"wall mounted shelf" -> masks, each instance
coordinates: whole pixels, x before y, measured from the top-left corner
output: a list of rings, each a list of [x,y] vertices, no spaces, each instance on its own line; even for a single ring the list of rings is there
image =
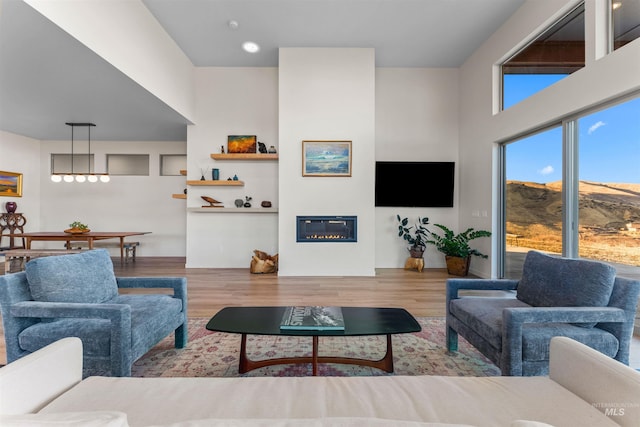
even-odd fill
[[[186,210],[190,212],[203,213],[277,213],[279,209],[275,208],[263,208],[259,207],[255,208],[223,208],[208,208],[194,207],[190,207]]]
[[[218,153],[216,154],[210,154],[211,158],[215,160],[278,160],[278,154],[258,153]]]
[[[187,195],[185,194],[172,194],[172,198],[179,199],[186,199],[187,197]]]
[[[197,186],[244,186],[244,182],[239,180],[188,180],[186,185]]]

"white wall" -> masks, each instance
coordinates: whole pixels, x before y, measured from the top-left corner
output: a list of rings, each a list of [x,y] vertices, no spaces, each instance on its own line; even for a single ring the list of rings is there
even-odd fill
[[[132,238],[141,242],[137,256],[185,256],[185,201],[171,198],[172,193],[182,193],[185,186],[185,176],[159,176],[160,154],[186,154],[185,142],[146,142],[106,141],[92,142],[91,149],[95,159],[95,173],[106,172],[106,154],[149,154],[150,160],[149,176],[112,176],[110,183],[53,183],[50,179],[50,153],[68,154],[70,150],[70,141],[41,141],[39,159],[40,166],[38,173],[41,191],[40,204],[40,226],[29,231],[63,231],[72,222],[77,220],[87,224],[90,229],[97,231],[151,231],[149,235]],[[60,243],[38,242],[39,247],[61,247]],[[119,255],[119,249],[110,249],[113,256]],[[81,144],[77,144],[76,153],[81,153]]]
[[[227,135],[254,135],[268,147],[273,145],[279,150],[278,131],[278,84],[276,68],[219,68],[213,67],[196,69],[196,124],[188,127],[188,180],[198,180],[201,176],[200,169],[206,169],[206,178],[211,180],[211,167],[219,168],[221,180],[236,175],[245,183],[245,187],[189,187],[187,205],[194,208],[201,207],[204,203],[200,196],[208,196],[224,203],[224,207],[234,207],[234,199],[252,197],[252,206],[260,208],[261,201],[269,200],[275,208],[279,207],[278,180],[278,161],[217,161],[210,158],[211,153],[220,153],[221,146],[227,147]],[[247,213],[187,212],[187,266],[191,268],[248,268],[255,248],[273,254],[278,252],[278,232],[277,213]]]
[[[374,199],[375,147],[375,70],[373,49],[280,48],[279,61],[279,117],[280,151],[279,186],[280,204],[279,221],[280,275],[290,276],[375,275],[375,220]],[[303,140],[352,140],[352,177],[302,177],[301,165]],[[356,215],[358,221],[357,242],[341,243],[322,242],[318,243],[296,243],[296,215]]]
[[[640,39],[635,41],[600,59],[590,58],[585,67],[542,91],[503,112],[495,114],[498,78],[494,68],[517,46],[521,45],[569,8],[575,5],[577,1],[527,1],[504,26],[500,29],[469,58],[460,70],[460,171],[460,227],[471,227],[496,230],[497,224],[498,197],[495,191],[497,180],[496,143],[535,129],[593,106],[640,89]],[[486,254],[493,250],[491,260],[475,259],[471,266],[471,272],[485,277],[496,274],[495,259],[495,242],[498,236],[494,233],[492,247],[485,241],[479,249]],[[488,211],[488,217],[472,217],[473,210]],[[585,5],[588,9],[596,7],[597,2],[587,1]],[[587,19],[594,19],[598,14],[593,11],[586,14]],[[594,22],[586,22],[592,27]]]
[[[439,223],[454,229],[458,229],[458,214],[457,183],[460,172],[458,162],[458,94],[458,69],[390,68],[376,68],[376,132],[375,161],[456,161],[456,185],[453,208],[376,208],[376,259],[375,264],[377,268],[398,268],[403,266],[408,254],[406,242],[398,236],[396,214],[414,221],[419,217],[428,217],[431,224]],[[443,268],[445,264],[443,255],[435,250],[435,246],[428,246],[424,256],[426,268]],[[433,182],[411,183],[394,182],[391,176],[390,185],[410,185],[415,187],[416,197],[420,197],[421,190],[437,184]],[[431,225],[427,227],[436,231]]]
[[[0,197],[0,212],[6,212],[5,206],[6,202],[13,201],[18,205],[17,212],[22,213],[28,219],[24,231],[38,231],[40,226],[39,212],[41,203],[40,198],[41,193],[40,186],[40,163],[39,159],[40,141],[11,133],[0,131],[0,170],[23,174],[23,188],[22,197]],[[5,237],[1,242],[3,246],[9,243]]]

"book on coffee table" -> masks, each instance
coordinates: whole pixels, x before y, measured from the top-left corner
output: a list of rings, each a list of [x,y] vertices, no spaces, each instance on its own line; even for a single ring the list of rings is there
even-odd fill
[[[344,322],[341,307],[331,306],[294,306],[286,308],[281,322],[280,329],[297,330],[344,330]]]

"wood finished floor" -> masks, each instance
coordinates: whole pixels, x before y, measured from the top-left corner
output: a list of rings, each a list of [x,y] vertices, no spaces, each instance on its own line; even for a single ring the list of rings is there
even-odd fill
[[[115,276],[182,276],[188,279],[188,317],[210,317],[226,306],[251,306],[322,305],[403,307],[416,317],[444,316],[445,294],[445,281],[449,277],[445,269],[426,269],[421,272],[398,269],[376,269],[376,276],[366,277],[281,277],[275,274],[251,274],[248,269],[188,269],[184,267],[185,259],[181,257],[138,257],[136,261],[121,265],[118,259],[114,259]],[[640,368],[640,338],[636,337],[633,344],[631,367]],[[0,335],[0,365],[6,362],[4,338]],[[0,264],[0,272],[4,270]]]

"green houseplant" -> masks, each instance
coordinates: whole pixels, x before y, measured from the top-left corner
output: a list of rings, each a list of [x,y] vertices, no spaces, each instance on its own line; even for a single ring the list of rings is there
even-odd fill
[[[79,221],[75,221],[70,224],[69,225],[69,229],[63,230],[67,233],[76,234],[80,234],[89,232],[90,230],[87,225],[82,223]]]
[[[409,222],[408,218],[402,218],[397,214],[397,219],[399,223],[398,228],[398,236],[401,237],[411,245],[408,249],[412,258],[422,258],[427,242],[430,231],[425,226],[429,224],[429,218],[426,217],[422,218],[418,217],[418,221],[412,226],[408,226]]]
[[[426,243],[435,245],[438,251],[444,253],[449,274],[461,276],[467,276],[470,262],[472,256],[478,256],[482,258],[487,258],[487,255],[483,254],[477,250],[470,247],[469,242],[478,238],[491,236],[491,232],[484,230],[476,230],[473,228],[469,228],[463,232],[457,234],[444,225],[438,224],[433,224],[443,232],[443,235],[433,232],[429,232],[430,237],[426,239]]]

